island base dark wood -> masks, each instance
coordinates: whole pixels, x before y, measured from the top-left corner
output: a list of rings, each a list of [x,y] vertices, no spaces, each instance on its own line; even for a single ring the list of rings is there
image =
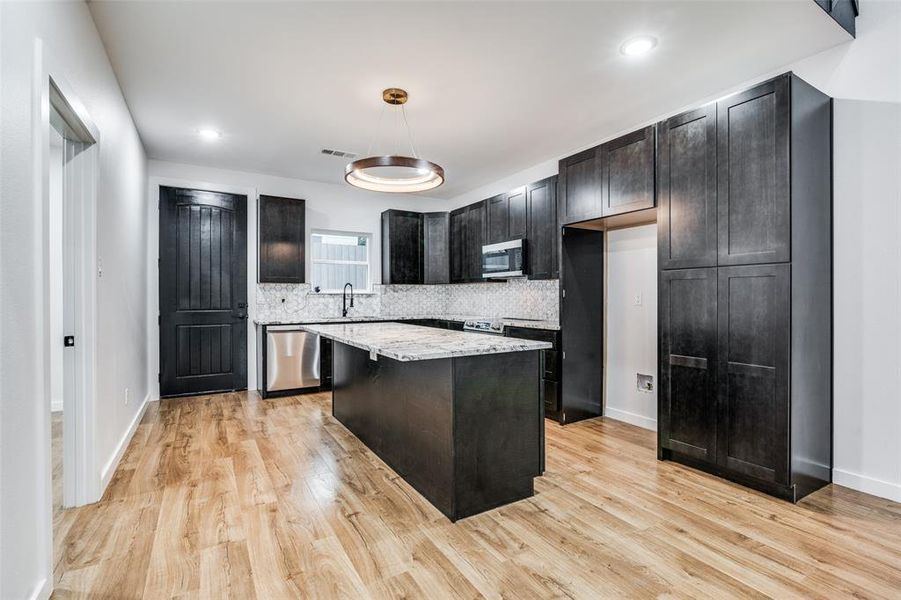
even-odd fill
[[[333,346],[333,416],[450,520],[454,521],[534,495],[533,477],[540,475],[543,418],[540,396],[539,351],[529,351],[404,362],[380,356],[372,361],[368,352],[336,341]]]

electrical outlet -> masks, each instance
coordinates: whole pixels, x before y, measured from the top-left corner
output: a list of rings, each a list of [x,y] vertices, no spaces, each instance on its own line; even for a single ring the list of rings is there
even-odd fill
[[[636,292],[633,297],[633,305],[636,306],[641,306],[642,304],[642,293],[640,292]]]
[[[130,400],[130,392],[129,388],[126,387],[125,390],[125,405],[128,405]]]

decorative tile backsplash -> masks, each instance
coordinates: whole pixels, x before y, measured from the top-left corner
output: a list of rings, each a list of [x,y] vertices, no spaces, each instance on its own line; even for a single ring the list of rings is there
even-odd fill
[[[350,313],[355,316],[392,317],[435,317],[454,316],[503,317],[559,321],[558,280],[536,281],[516,279],[503,282],[444,285],[375,285],[372,294],[359,294],[355,296],[355,306]],[[257,284],[255,319],[265,322],[281,321],[286,322],[341,316],[342,299],[340,295],[314,294],[309,284]]]

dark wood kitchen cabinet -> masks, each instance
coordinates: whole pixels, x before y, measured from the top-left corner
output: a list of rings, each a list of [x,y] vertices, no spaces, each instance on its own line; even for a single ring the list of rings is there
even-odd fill
[[[559,275],[559,253],[560,231],[557,225],[557,204],[556,199],[557,177],[551,177],[525,186],[525,194],[527,214],[527,233],[528,277],[533,280],[556,279]]]
[[[832,459],[832,202],[831,99],[789,72],[710,106],[669,119],[660,125],[660,172],[659,299],[659,454],[755,488],[794,501],[831,482]],[[713,246],[712,205],[717,206],[717,245]],[[711,416],[710,381],[715,381],[715,420]],[[713,117],[716,121],[716,152],[711,148]],[[717,174],[715,189],[711,166]]]
[[[450,283],[462,283],[482,281],[481,274],[481,249],[487,238],[487,201],[482,201],[451,211],[449,218],[450,226],[450,250],[451,254],[450,269]]]
[[[445,284],[450,282],[450,245],[449,216],[448,212],[433,212],[423,214],[423,245],[424,249],[423,268],[423,284]]]
[[[487,235],[486,244],[493,244],[515,239],[525,238],[527,234],[527,214],[526,187],[524,186],[509,192],[492,197],[486,201],[486,216],[487,220],[486,229]]]
[[[658,190],[658,264],[660,269],[671,269],[715,266],[717,262],[717,203],[716,104],[711,104],[701,108],[686,112],[658,124],[657,164]]]
[[[381,216],[382,230],[382,284],[423,284],[423,213],[392,209],[383,212]]]
[[[305,283],[305,200],[264,195],[260,195],[258,206],[258,283]]]
[[[601,159],[604,164],[601,178],[603,189],[601,195],[603,217],[655,207],[655,126],[649,126],[601,145]]]
[[[729,97],[717,103],[718,237],[718,265],[755,264],[789,261],[790,256],[791,182],[789,148],[791,136],[790,77],[778,77],[746,91]],[[803,114],[795,114],[799,118],[804,118]]]
[[[450,283],[457,283],[465,281],[465,256],[466,246],[465,233],[466,227],[467,207],[463,207],[449,212],[449,226],[450,274]]]
[[[660,397],[658,421],[659,447],[677,451],[694,458],[712,462],[716,461],[717,390],[716,383],[717,355],[717,268],[661,271],[659,283],[659,321],[660,389],[668,391]]]
[[[603,160],[604,152],[599,146],[563,159],[559,161],[559,189],[560,195],[558,199],[560,226],[601,217],[604,202],[602,182],[606,179],[606,166]]]
[[[718,271],[718,343],[719,399],[717,464],[730,470],[765,481],[783,485],[788,485],[789,458],[788,439],[789,399],[789,360],[791,325],[790,282],[790,266],[786,264],[722,267]]]

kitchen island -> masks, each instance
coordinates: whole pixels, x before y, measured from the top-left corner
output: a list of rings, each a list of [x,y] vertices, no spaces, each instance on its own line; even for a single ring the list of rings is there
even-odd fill
[[[546,342],[447,330],[393,322],[305,325],[306,330],[333,340],[333,416],[448,518],[454,521],[533,495],[533,478],[541,474],[543,423],[540,393],[540,350],[552,347]]]

